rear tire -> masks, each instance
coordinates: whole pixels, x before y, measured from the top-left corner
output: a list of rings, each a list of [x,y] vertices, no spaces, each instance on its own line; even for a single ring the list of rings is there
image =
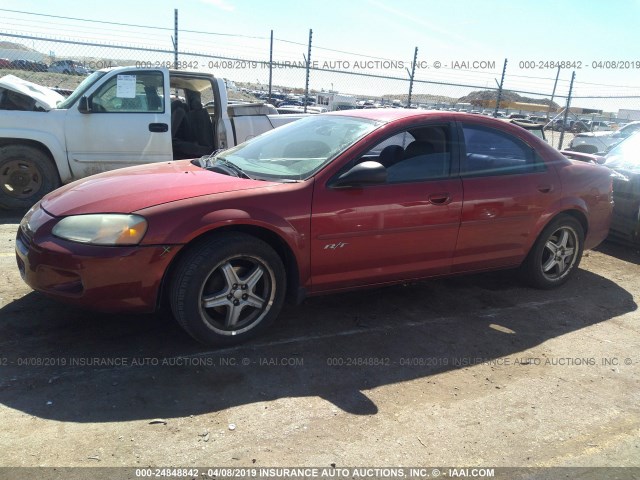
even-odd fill
[[[584,246],[584,231],[582,225],[575,218],[562,213],[548,224],[539,236],[524,262],[520,268],[520,272],[524,280],[533,287],[543,289],[549,289],[557,287],[565,283],[575,273],[581,260]]]
[[[37,148],[26,145],[7,145],[0,148],[0,208],[14,210],[25,210],[29,208],[46,194],[60,186],[58,173],[50,157]]]
[[[254,237],[239,233],[229,233],[206,239],[193,246],[180,261],[171,280],[169,295],[172,311],[179,324],[195,339],[207,345],[228,345],[240,343],[262,332],[272,324],[281,310],[286,292],[286,276],[283,264],[277,253],[266,243]]]

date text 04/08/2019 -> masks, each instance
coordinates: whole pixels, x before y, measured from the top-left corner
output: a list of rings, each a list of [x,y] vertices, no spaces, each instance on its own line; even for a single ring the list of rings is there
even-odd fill
[[[640,60],[599,60],[589,61],[567,60],[556,61],[527,60],[518,62],[519,69],[571,69],[578,70],[590,68],[594,69],[613,70],[611,69],[623,70],[640,69]]]

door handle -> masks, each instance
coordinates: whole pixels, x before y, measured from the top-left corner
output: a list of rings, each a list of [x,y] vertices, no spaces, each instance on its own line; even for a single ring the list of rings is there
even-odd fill
[[[150,123],[149,126],[149,131],[152,132],[157,132],[161,133],[169,131],[168,130],[168,124],[164,123]]]
[[[544,193],[549,193],[553,191],[554,190],[554,186],[552,185],[539,185],[537,188],[539,192]]]
[[[448,193],[438,193],[436,194],[430,194],[428,198],[428,200],[431,204],[438,205],[445,205],[449,204],[452,200],[450,194]]]

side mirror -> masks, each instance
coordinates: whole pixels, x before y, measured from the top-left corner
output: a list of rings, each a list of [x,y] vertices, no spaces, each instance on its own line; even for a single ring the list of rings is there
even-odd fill
[[[89,98],[85,96],[82,96],[79,102],[78,106],[78,110],[79,112],[84,114],[91,113],[90,103],[89,102]]]
[[[594,159],[597,164],[601,165],[605,164],[606,160],[606,157],[599,155],[595,154],[597,155],[594,155],[595,159]]]
[[[385,167],[378,162],[372,161],[366,161],[356,165],[346,172],[341,175],[331,186],[334,187],[347,187],[369,185],[382,184],[386,183],[387,177],[387,171]]]

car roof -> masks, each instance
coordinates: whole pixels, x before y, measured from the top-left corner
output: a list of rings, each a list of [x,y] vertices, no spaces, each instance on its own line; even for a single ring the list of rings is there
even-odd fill
[[[433,117],[461,120],[467,119],[477,121],[482,118],[475,114],[461,112],[439,111],[431,111],[419,109],[393,108],[378,108],[374,109],[355,109],[335,111],[324,114],[331,115],[348,116],[375,120],[387,123],[398,120],[416,117],[428,118]],[[497,121],[496,119],[486,117],[487,122]]]

